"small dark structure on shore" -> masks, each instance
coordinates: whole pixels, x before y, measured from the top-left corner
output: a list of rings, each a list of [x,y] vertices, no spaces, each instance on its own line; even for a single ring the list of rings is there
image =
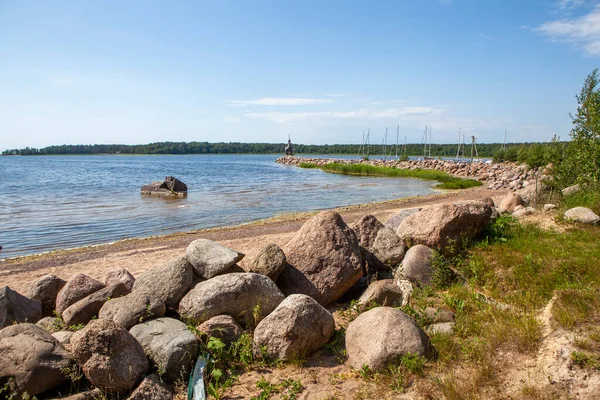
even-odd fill
[[[294,150],[293,146],[291,142],[291,138],[289,137],[288,139],[288,143],[285,148],[285,154],[288,156],[293,156],[294,154]]]
[[[163,182],[154,182],[148,185],[141,186],[141,195],[146,196],[172,196],[183,197],[187,196],[187,185],[176,178],[172,176],[167,176]]]

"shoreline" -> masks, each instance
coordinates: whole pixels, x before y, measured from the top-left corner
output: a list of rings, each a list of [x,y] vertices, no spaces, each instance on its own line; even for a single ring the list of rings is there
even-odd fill
[[[67,279],[74,273],[82,272],[102,281],[107,271],[114,268],[126,268],[135,276],[156,265],[183,254],[188,244],[195,239],[204,238],[216,241],[245,253],[246,257],[239,263],[242,267],[247,263],[251,262],[262,247],[269,243],[284,244],[289,240],[308,218],[325,209],[320,209],[306,212],[288,213],[239,225],[212,228],[139,238],[124,239],[110,243],[99,244],[11,258],[0,261],[0,281],[18,291],[23,290],[29,282],[46,274],[53,274]],[[406,197],[382,202],[365,203],[331,209],[340,213],[345,221],[350,224],[371,213],[383,222],[403,209],[418,207],[447,202],[473,200],[504,195],[507,190],[490,190],[478,187],[470,189],[446,191],[425,196]]]

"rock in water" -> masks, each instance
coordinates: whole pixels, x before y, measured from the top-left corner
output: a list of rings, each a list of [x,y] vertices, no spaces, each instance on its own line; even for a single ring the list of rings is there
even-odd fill
[[[186,257],[193,266],[196,273],[207,280],[224,272],[244,257],[244,254],[228,248],[208,239],[199,239],[190,243],[186,250]]]
[[[405,241],[410,241],[414,244],[421,244],[438,250],[444,254],[449,255],[454,254],[462,248],[464,241],[473,239],[487,226],[491,219],[494,209],[487,204],[479,202],[466,202],[459,204],[444,204],[432,206],[406,218],[400,225],[396,233]]]
[[[564,213],[564,217],[575,222],[583,223],[588,224],[598,224],[600,221],[600,217],[594,213],[591,209],[584,207],[576,207],[568,210]]]
[[[398,309],[387,307],[377,307],[362,314],[349,324],[346,333],[346,348],[348,356],[348,363],[353,369],[360,370],[365,364],[373,371],[378,371],[386,367],[388,363],[403,355],[412,354],[427,356],[432,356],[432,348],[427,335],[416,323],[413,319]]]
[[[17,388],[19,392],[35,396],[59,385],[67,380],[62,370],[71,366],[70,355],[51,334],[36,325],[28,323],[12,325],[0,330],[0,382],[6,383],[10,377],[14,377]]]
[[[522,197],[514,192],[510,192],[503,197],[499,205],[498,210],[501,212],[512,214],[517,206],[525,206],[526,204]]]
[[[131,273],[127,270],[123,268],[118,268],[112,270],[108,272],[106,276],[105,281],[106,286],[114,285],[121,282],[124,283],[129,293],[133,288],[133,284],[134,286],[135,279]]]
[[[163,182],[155,182],[141,187],[141,195],[152,196],[165,196],[170,197],[172,196],[183,197],[187,196],[187,186],[186,184],[171,176],[167,176]]]
[[[98,315],[98,313],[104,304],[111,298],[117,298],[129,293],[124,283],[120,282],[118,284],[112,285],[93,293],[70,306],[62,313],[62,317],[66,326],[82,324],[86,324],[93,318]]]
[[[42,314],[44,317],[53,315],[55,309],[56,299],[59,292],[65,285],[67,282],[53,275],[46,275],[33,282],[32,282],[25,296],[34,300],[38,300],[42,302]]]
[[[245,324],[251,324],[272,312],[283,300],[284,296],[272,280],[263,275],[252,273],[230,273],[232,274],[221,275],[197,284],[181,301],[179,305],[179,313],[182,318],[190,319],[197,323],[201,323],[215,316],[225,314],[233,316],[237,320]]]
[[[165,303],[167,309],[176,310],[182,298],[189,290],[193,283],[194,276],[192,264],[184,257],[180,257],[171,260],[166,263],[145,272],[135,281],[133,288],[133,292],[142,292],[150,294]]]
[[[69,279],[64,287],[60,291],[57,296],[56,303],[56,311],[60,314],[62,314],[66,308],[93,293],[105,287],[105,285],[98,281],[84,274],[79,273],[74,275]]]
[[[279,278],[277,284],[286,295],[293,294],[306,294],[318,301],[321,305],[325,306],[337,300],[357,282],[363,276],[361,252],[356,235],[345,223],[337,212],[331,211],[325,211],[308,220],[299,231],[283,249],[287,257],[287,264]]]
[[[261,274],[267,276],[274,281],[276,281],[286,265],[286,258],[284,253],[279,246],[271,243],[262,249],[257,256],[248,270],[248,272],[252,272]]]
[[[259,323],[254,332],[253,346],[256,354],[261,354],[262,349],[265,349],[268,355],[277,359],[286,360],[301,359],[311,354],[327,343],[333,335],[335,328],[335,324],[333,316],[315,300],[307,295],[295,294],[288,297],[270,314]]]
[[[122,392],[133,388],[143,377],[149,367],[149,363],[143,349],[136,339],[126,330],[112,321],[98,319],[92,321],[82,330],[75,333],[70,340],[73,355],[86,377],[94,386],[112,393]]]
[[[401,274],[406,279],[419,285],[430,285],[433,273],[432,264],[436,252],[424,245],[415,245],[408,250],[402,264]]]
[[[99,312],[99,318],[104,319],[111,320],[122,326],[127,330],[139,323],[164,316],[166,309],[164,302],[153,295],[140,291],[135,291],[125,296],[109,300],[103,305]]]
[[[221,339],[224,343],[229,344],[238,340],[245,330],[229,315],[219,315],[209,319],[197,327],[198,331],[210,337],[211,336]]]
[[[15,323],[22,323],[26,322],[35,323],[39,321],[42,317],[42,303],[38,300],[33,300],[26,297],[13,290],[9,286],[5,286],[0,289],[0,329]]]
[[[198,342],[195,335],[191,332],[183,322],[172,318],[160,318],[139,324],[131,328],[130,332],[142,346],[148,358],[154,362],[160,371],[164,371],[164,378],[170,382],[174,382],[179,379],[185,381],[188,379],[198,352]]]

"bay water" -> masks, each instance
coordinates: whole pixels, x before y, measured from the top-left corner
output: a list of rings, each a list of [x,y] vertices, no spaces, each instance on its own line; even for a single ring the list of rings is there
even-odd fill
[[[278,155],[226,155],[108,156],[0,156],[0,175],[3,182],[0,197],[0,259],[56,250],[111,242],[122,239],[144,237],[213,227],[235,225],[271,217],[282,213],[306,211],[387,200],[403,197],[432,194],[435,183],[409,178],[358,177],[327,173],[317,169],[306,169],[274,163]],[[161,181],[169,174],[188,184],[187,198],[170,199],[140,196],[140,186],[155,181]]]

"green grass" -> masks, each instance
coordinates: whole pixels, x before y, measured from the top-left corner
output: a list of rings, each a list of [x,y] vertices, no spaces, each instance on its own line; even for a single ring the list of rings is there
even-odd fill
[[[415,178],[441,182],[435,187],[441,189],[463,189],[482,185],[482,183],[476,180],[459,178],[441,171],[419,169],[413,170],[388,167],[379,167],[362,164],[348,164],[330,163],[322,166],[312,163],[301,163],[300,168],[318,168],[326,172],[337,173],[348,175],[395,177]]]
[[[581,191],[563,198],[562,205],[565,210],[575,207],[580,206],[589,208],[593,210],[596,214],[600,213],[600,188],[585,189]]]

